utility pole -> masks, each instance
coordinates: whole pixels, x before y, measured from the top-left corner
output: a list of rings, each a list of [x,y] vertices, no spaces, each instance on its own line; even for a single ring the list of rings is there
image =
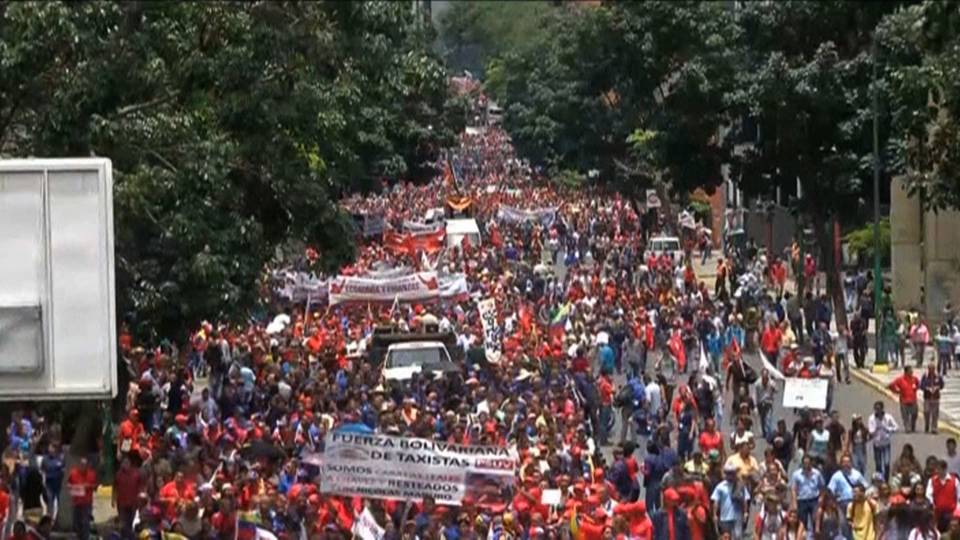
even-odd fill
[[[884,315],[881,311],[882,283],[879,227],[880,221],[880,198],[879,194],[880,174],[879,133],[879,93],[877,69],[878,65],[878,50],[876,33],[873,34],[872,51],[873,68],[872,72],[873,90],[873,164],[874,171],[873,196],[874,225],[873,230],[874,252],[874,305],[876,365],[886,365],[886,356],[882,350],[882,322]]]

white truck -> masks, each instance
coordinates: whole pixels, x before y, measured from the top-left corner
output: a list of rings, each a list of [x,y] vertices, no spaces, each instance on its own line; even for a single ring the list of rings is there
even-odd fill
[[[117,348],[113,236],[112,167],[110,160],[102,158],[0,160],[0,307],[0,401],[70,400],[111,398],[117,391]]]
[[[459,371],[459,367],[452,361],[445,345],[439,341],[413,341],[415,342],[396,343],[389,346],[383,363],[382,377],[385,382],[401,382],[409,380],[416,374],[442,377],[449,373]]]

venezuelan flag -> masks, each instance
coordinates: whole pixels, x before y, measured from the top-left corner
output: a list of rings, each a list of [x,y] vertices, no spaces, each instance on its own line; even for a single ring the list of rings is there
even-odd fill
[[[565,325],[569,316],[572,307],[571,303],[567,302],[558,309],[552,318],[550,324],[550,334],[553,339],[557,337],[562,338],[565,333]]]

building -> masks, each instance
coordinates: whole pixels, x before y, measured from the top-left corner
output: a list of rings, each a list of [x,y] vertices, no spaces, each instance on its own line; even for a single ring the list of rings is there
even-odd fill
[[[894,305],[897,310],[916,310],[925,315],[929,321],[938,322],[942,320],[948,303],[954,308],[960,304],[960,230],[960,211],[923,211],[921,199],[909,195],[902,178],[894,178],[891,189],[891,257],[892,267],[891,286]]]

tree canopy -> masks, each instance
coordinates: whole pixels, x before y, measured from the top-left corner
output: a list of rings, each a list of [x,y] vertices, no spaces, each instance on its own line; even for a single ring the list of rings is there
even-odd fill
[[[4,156],[106,156],[114,163],[118,303],[121,313],[135,312],[140,319],[167,336],[208,317],[240,316],[258,298],[256,284],[265,264],[287,239],[303,240],[318,247],[329,270],[353,256],[349,222],[334,202],[347,192],[377,188],[383,180],[414,179],[430,174],[425,165],[457,132],[463,115],[451,112],[443,63],[427,49],[429,35],[407,5],[397,3],[27,2],[0,5],[0,149]]]
[[[960,5],[950,2],[924,1],[901,9],[887,17],[877,30],[882,45],[880,63],[885,73],[885,93],[888,98],[893,129],[889,144],[893,169],[905,177],[910,194],[919,195],[928,209],[960,208],[960,68]]]
[[[724,110],[723,95],[733,80],[732,40],[737,36],[732,16],[723,4],[695,2],[648,2],[640,3],[610,3],[599,7],[572,5],[559,6],[542,22],[551,39],[534,48],[508,51],[490,61],[486,86],[505,107],[505,124],[521,153],[556,173],[568,169],[583,171],[597,170],[601,179],[634,196],[658,179],[681,193],[698,186],[713,187],[722,180],[720,168],[728,151],[720,142],[719,127]]]
[[[550,37],[544,23],[554,10],[552,3],[541,0],[510,2],[482,0],[466,2],[451,2],[448,9],[439,15],[439,44],[452,72],[467,70],[479,76],[483,76],[489,62],[508,52],[520,53],[533,49]]]

